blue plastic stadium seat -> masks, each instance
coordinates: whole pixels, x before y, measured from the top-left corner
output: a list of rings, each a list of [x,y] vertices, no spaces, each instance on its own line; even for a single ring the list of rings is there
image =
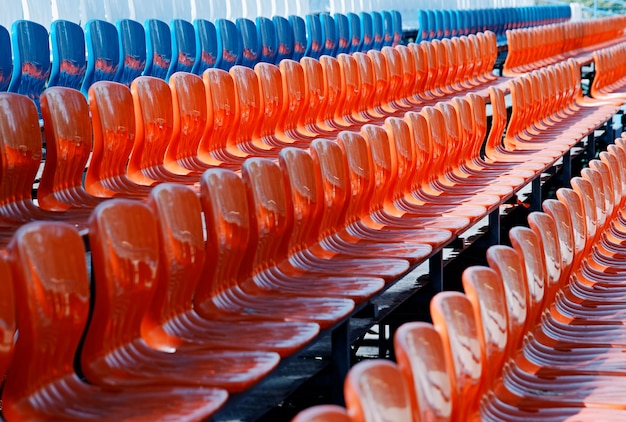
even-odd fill
[[[393,47],[394,46],[402,43],[404,37],[402,23],[402,16],[399,10],[391,10],[393,23],[394,33]]]
[[[450,38],[451,36],[451,10],[447,9],[444,9],[441,11],[442,15],[442,37],[445,38]]]
[[[338,44],[337,29],[336,24],[333,18],[330,14],[326,13],[321,13],[319,16],[321,26],[322,40],[322,55],[326,55],[335,56],[337,51]]]
[[[347,16],[350,30],[349,47],[349,52],[351,53],[361,51],[362,36],[361,21],[359,16],[354,13],[350,12],[345,15]]]
[[[196,39],[193,25],[189,21],[182,19],[172,19],[170,23],[172,48],[172,59],[166,77],[166,81],[174,73],[180,71],[191,72],[194,66],[196,57]]]
[[[261,47],[260,52],[260,61],[275,64],[277,59],[278,42],[276,29],[272,20],[266,17],[259,16],[255,20],[257,31],[257,36]]]
[[[252,68],[260,61],[261,53],[260,41],[258,37],[257,29],[254,21],[246,18],[236,18],[236,26],[241,36],[242,46],[242,52],[240,61],[237,64]]]
[[[434,38],[437,39],[442,39],[443,37],[444,32],[443,28],[444,24],[443,18],[443,14],[442,10],[438,9],[432,11],[434,15],[435,23],[435,33]]]
[[[208,68],[214,67],[216,63],[218,53],[217,44],[217,35],[215,25],[210,21],[203,19],[195,19],[193,25],[195,30],[196,48],[196,57],[194,65],[191,72],[200,75]]]
[[[382,17],[383,31],[383,41],[382,46],[392,46],[394,41],[394,26],[393,22],[392,11],[384,10],[380,12]]]
[[[146,36],[146,65],[143,75],[157,77],[166,80],[172,59],[172,44],[170,28],[166,22],[156,19],[147,19],[144,24]]]
[[[234,22],[227,19],[215,19],[217,38],[217,48],[218,54],[215,67],[225,70],[229,70],[233,66],[237,64],[241,60],[242,50],[242,43],[241,36]]]
[[[317,59],[323,54],[323,37],[321,23],[319,16],[314,14],[308,14],[305,16],[307,40],[307,45],[305,53],[305,56],[311,57]]]
[[[44,89],[50,73],[50,51],[48,39],[48,33],[45,27],[35,22],[24,20],[17,20],[12,24],[11,33],[11,39],[13,55],[13,66],[11,79],[8,87],[8,91],[25,95],[31,98],[39,109],[39,98]]]
[[[288,19],[282,16],[274,16],[272,19],[275,27],[277,38],[277,53],[275,63],[279,63],[282,59],[292,59],[294,52],[294,31]]]
[[[372,48],[379,51],[382,49],[384,41],[384,37],[383,18],[380,12],[373,11],[369,13],[372,17],[372,25],[373,43]]]
[[[459,36],[459,24],[458,19],[459,15],[457,10],[452,9],[451,11],[450,9],[450,35],[451,37],[455,37]]]
[[[83,29],[77,24],[69,21],[61,20],[57,20],[51,23],[50,30],[51,47],[52,55],[51,71],[47,86],[63,86],[76,89],[80,89],[86,70],[85,37]]]
[[[116,79],[119,82],[129,86],[135,78],[141,75],[145,68],[146,62],[146,47],[145,30],[141,23],[130,19],[121,19],[116,22],[116,27],[118,31],[120,48],[120,65]]]
[[[416,38],[416,42],[425,41],[431,40],[430,39],[429,17],[427,11],[420,8],[417,12],[418,30]]]
[[[87,67],[81,90],[86,97],[90,86],[95,82],[104,80],[115,81],[118,73],[120,58],[120,49],[117,28],[112,24],[102,20],[91,20],[87,22],[85,34],[87,51]]]
[[[0,91],[4,91],[8,88],[9,82],[11,78],[12,66],[12,57],[10,39],[9,32],[4,26],[0,25],[0,52],[2,52],[0,55]]]
[[[337,47],[336,54],[348,53],[350,48],[350,30],[349,21],[347,16],[341,13],[335,13],[333,17],[336,25]]]
[[[305,22],[303,18],[299,16],[295,15],[290,15],[288,19],[292,29],[294,37],[294,43],[293,54],[292,59],[298,61],[305,55],[307,44],[307,31]]]
[[[371,14],[367,12],[360,12],[359,17],[361,25],[361,38],[360,51],[366,52],[372,49],[374,44],[373,22]]]

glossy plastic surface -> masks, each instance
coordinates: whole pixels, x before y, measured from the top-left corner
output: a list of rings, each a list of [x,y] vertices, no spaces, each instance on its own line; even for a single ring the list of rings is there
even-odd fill
[[[258,40],[260,47],[260,53],[259,62],[276,63],[278,52],[278,43],[277,32],[273,21],[268,18],[259,16],[255,20]]]
[[[13,57],[13,64],[11,78],[7,91],[25,95],[32,99],[39,110],[39,97],[44,88],[50,73],[50,52],[48,32],[45,27],[35,22],[26,20],[18,20],[12,23],[11,32],[11,41]]]
[[[147,19],[144,24],[146,39],[146,63],[143,75],[156,77],[162,79],[166,79],[172,62],[172,44],[171,31],[169,25],[164,21],[157,19]]]
[[[120,67],[116,76],[116,80],[123,84],[129,86],[134,79],[142,74],[146,65],[146,34],[143,26],[139,22],[129,19],[121,19],[116,22],[116,27],[119,35],[120,53]]]
[[[87,101],[82,93],[74,89],[62,87],[50,87],[42,94],[41,105],[47,149],[47,154],[37,193],[38,204],[41,208],[56,211],[64,211],[70,208],[92,208],[102,200],[94,197],[87,193],[83,186],[83,177],[92,149],[92,128]]]
[[[80,89],[86,69],[85,42],[85,35],[82,28],[77,24],[69,21],[61,20],[57,20],[51,23],[50,30],[50,36],[52,59],[52,65],[48,82],[46,87],[58,86],[62,86],[76,89]]]
[[[91,20],[86,25],[85,35],[87,50],[87,67],[81,89],[84,95],[87,96],[88,91],[92,84],[98,81],[115,81],[120,65],[120,46],[116,27],[111,23],[101,20]]]
[[[218,53],[217,44],[217,34],[215,26],[211,21],[204,19],[194,19],[193,24],[195,33],[196,55],[193,67],[191,72],[200,76],[207,68],[214,67],[216,63]]]
[[[238,60],[236,64],[251,68],[261,60],[262,52],[261,41],[258,36],[257,27],[254,21],[246,18],[236,18],[236,27],[241,37],[242,47],[242,52],[240,60]]]
[[[172,74],[179,71],[190,72],[194,69],[197,53],[197,49],[195,31],[193,26],[189,21],[182,19],[174,19],[170,22],[172,53],[172,59],[166,75],[168,81]]]
[[[352,421],[345,408],[335,405],[316,405],[299,412],[291,422],[350,422]]]
[[[220,19],[215,20],[216,31],[217,35],[217,59],[214,67],[225,70],[229,70],[233,66],[239,63],[242,59],[243,48],[241,34],[235,24],[235,23],[227,19]]]
[[[293,52],[291,59],[297,61],[301,59],[305,54],[307,47],[307,31],[306,24],[304,20],[301,16],[295,15],[289,15],[288,19],[293,32],[294,41]]]
[[[322,35],[322,54],[333,56],[337,55],[338,43],[337,26],[335,21],[331,15],[327,13],[323,13],[319,15],[321,31]]]
[[[282,16],[274,16],[272,19],[276,33],[277,50],[274,62],[278,64],[282,59],[292,59],[294,52],[294,32],[290,24],[288,19]]]
[[[321,21],[319,16],[315,14],[309,14],[305,15],[307,43],[304,55],[318,60],[324,51],[324,44]]]
[[[11,77],[13,64],[12,63],[11,43],[10,39],[9,32],[5,27],[0,25],[0,50],[5,52],[0,59],[0,91],[5,91],[8,87]]]
[[[159,386],[107,389],[85,383],[74,370],[76,352],[87,324],[90,302],[90,293],[85,251],[80,235],[69,226],[59,223],[39,222],[26,225],[17,232],[10,248],[16,282],[15,287],[20,334],[15,346],[16,354],[6,379],[3,394],[3,413],[5,418],[19,420],[51,419],[98,420],[195,420],[209,416],[224,404],[227,398],[227,391],[200,387],[181,387]],[[60,336],[65,340],[60,343],[46,340]],[[54,392],[54,400],[46,399]]]

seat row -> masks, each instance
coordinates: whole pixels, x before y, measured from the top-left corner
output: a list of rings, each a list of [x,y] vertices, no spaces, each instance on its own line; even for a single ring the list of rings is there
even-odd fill
[[[393,415],[393,420],[622,420],[626,414],[623,394],[624,310],[623,257],[626,250],[626,231],[623,206],[626,199],[626,141],[620,138],[571,181],[572,187],[557,190],[557,199],[545,200],[542,212],[531,213],[528,218],[529,227],[515,227],[508,233],[512,246],[492,246],[487,252],[488,267],[470,266],[462,275],[464,293],[446,292],[436,295],[430,305],[433,324],[417,322],[404,324],[395,332],[394,343],[397,365],[387,360],[364,361],[352,368],[345,381],[346,410],[336,406],[317,407],[304,411],[293,420],[299,422],[330,420],[343,421],[377,420],[376,415]]]
[[[19,334],[12,357],[11,308],[7,306],[4,365],[8,367],[3,394],[3,415],[8,419],[65,418],[78,413],[94,418],[166,418],[197,419],[214,413],[232,393],[245,391],[273,371],[280,359],[289,357],[313,340],[320,329],[330,329],[350,315],[356,305],[362,304],[453,239],[454,235],[484,215],[513,190],[511,178],[502,177],[498,186],[492,186],[493,173],[480,171],[468,156],[477,174],[467,175],[459,164],[465,148],[483,140],[467,123],[485,121],[485,104],[474,94],[386,120],[383,126],[365,125],[359,133],[342,131],[335,140],[315,139],[309,150],[283,147],[277,161],[252,157],[243,163],[240,175],[232,170],[215,168],[203,172],[198,192],[181,184],[164,183],[151,189],[145,201],[113,199],[95,206],[87,223],[95,299],[90,297],[84,244],[78,230],[61,221],[31,222],[18,229],[6,250],[11,271],[0,259],[1,282],[9,285],[13,273],[16,309]],[[41,339],[56,338],[63,333],[64,347],[44,347]],[[23,106],[12,100],[0,109],[20,111]],[[101,87],[122,85],[99,81],[91,92]],[[77,352],[79,365],[82,381],[73,368]],[[63,389],[49,401],[49,392]],[[428,175],[417,170],[429,167]]]
[[[491,31],[495,33],[499,43],[506,42],[506,31],[510,29],[522,28],[543,25],[567,21],[571,16],[571,9],[569,5],[552,6],[507,7],[478,9],[421,9],[417,11],[418,28],[416,41],[440,39],[480,32]]]
[[[626,97],[626,91],[624,87],[626,83],[626,76],[623,70],[626,66],[625,60],[626,44],[620,44],[615,46],[600,50],[594,51],[593,58],[595,74],[590,89],[590,95],[595,98],[606,99],[618,99]]]
[[[77,24],[59,19],[51,24],[49,38],[46,28],[36,22],[21,20],[13,23],[10,38],[7,29],[0,27],[0,89],[28,95],[37,102],[41,91],[47,86],[66,86],[82,90],[85,95],[93,82],[100,80],[114,80],[128,85],[136,76],[145,75],[167,79],[176,71],[192,72],[200,75],[206,68],[213,67],[227,70],[236,64],[252,67],[259,62],[278,63],[285,58],[297,60],[304,56],[317,58],[324,54],[334,56],[338,54],[375,49],[399,44],[402,39],[401,22],[398,11],[382,11],[329,15],[329,14],[267,18],[259,16],[255,21],[239,17],[235,22],[225,19],[218,19],[214,22],[199,18],[192,23],[182,19],[173,19],[169,24],[156,19],[148,19],[144,24],[128,19],[119,20],[115,25],[102,20],[90,20],[85,25],[85,31]],[[51,43],[52,57],[51,61],[48,37]]]
[[[580,65],[591,63],[593,51],[614,45],[624,40],[624,28],[626,24],[626,16],[613,16],[587,21],[561,23],[531,28],[510,30],[506,32],[508,49],[507,56],[503,66],[504,75],[514,76],[525,73],[550,64],[570,58],[576,59]]]

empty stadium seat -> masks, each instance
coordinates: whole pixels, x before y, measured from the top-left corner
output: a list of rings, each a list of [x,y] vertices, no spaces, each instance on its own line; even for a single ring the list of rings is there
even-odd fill
[[[9,32],[5,27],[0,25],[0,50],[5,52],[0,60],[0,91],[5,91],[8,87],[11,78],[12,70],[12,61],[11,42]]]
[[[286,59],[291,59],[294,53],[294,32],[288,19],[282,16],[273,16],[272,21],[274,25],[276,33],[277,48],[276,52],[275,63],[280,63],[281,60]]]
[[[242,48],[242,53],[240,59],[236,64],[251,68],[260,61],[262,54],[261,40],[259,39],[256,25],[254,21],[246,18],[236,18],[236,26],[241,36]]]
[[[264,17],[257,17],[255,21],[257,30],[257,36],[260,47],[260,55],[259,62],[275,63],[278,55],[278,43],[277,32],[274,23],[271,19]]]
[[[139,22],[129,19],[121,19],[116,22],[116,27],[119,35],[120,55],[120,65],[115,80],[129,87],[132,81],[143,73],[146,63],[146,34],[143,26]]]
[[[163,79],[167,78],[172,60],[172,46],[171,31],[169,25],[165,22],[161,20],[152,18],[154,19],[148,19],[144,22],[146,45],[146,64],[143,73],[144,76],[153,76]]]
[[[243,49],[241,35],[236,26],[231,20],[219,18],[215,20],[215,23],[217,35],[217,59],[214,67],[225,70],[229,70],[233,66],[241,61],[242,49]]]
[[[62,86],[76,89],[80,89],[86,69],[85,42],[85,35],[82,28],[79,25],[72,22],[61,20],[55,20],[50,27],[50,37],[52,58],[50,76],[46,87],[57,86]]]
[[[87,67],[81,90],[86,97],[90,86],[97,81],[115,81],[120,65],[120,46],[116,27],[112,24],[103,20],[91,20],[86,25],[85,36],[88,56]]]
[[[215,26],[212,22],[205,19],[194,19],[193,24],[195,33],[196,51],[196,56],[193,67],[191,72],[197,75],[201,75],[206,69],[215,66],[218,54],[217,43],[217,35]]]
[[[193,26],[190,22],[183,19],[172,19],[170,23],[171,35],[172,59],[165,78],[168,81],[172,74],[179,71],[191,72],[195,65],[195,61],[197,56],[197,50],[195,30]]]

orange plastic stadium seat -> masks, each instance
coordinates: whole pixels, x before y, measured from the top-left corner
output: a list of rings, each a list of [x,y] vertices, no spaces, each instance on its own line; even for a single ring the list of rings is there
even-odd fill
[[[216,68],[207,68],[203,74],[203,81],[205,85],[208,105],[213,114],[212,125],[205,133],[200,143],[198,151],[201,160],[212,166],[239,168],[246,155],[240,151],[233,150],[229,142],[230,137],[237,132],[238,110],[238,105],[235,92],[235,84],[233,78],[229,72]]]
[[[341,80],[341,88],[344,100],[343,104],[337,109],[336,119],[343,123],[357,127],[370,121],[359,113],[359,109],[362,103],[361,82],[356,60],[353,55],[342,53],[337,56],[337,61],[339,65]]]
[[[54,211],[63,211],[73,208],[93,208],[103,200],[87,193],[83,185],[83,178],[92,149],[92,128],[87,101],[82,93],[74,89],[62,87],[51,87],[43,92],[41,98],[41,107],[46,141],[47,151],[44,167],[37,192],[38,205],[42,208]]]
[[[176,340],[153,343],[142,335],[142,327],[158,283],[162,281],[159,262],[160,249],[157,219],[149,207],[143,202],[123,199],[109,200],[95,208],[90,221],[89,240],[92,253],[92,266],[94,274],[95,300],[89,328],[86,333],[81,356],[82,370],[87,380],[94,385],[109,388],[149,385],[190,385],[223,388],[231,392],[240,392],[254,385],[275,368],[279,361],[279,355],[273,352],[230,350],[178,350]]]
[[[119,83],[107,81],[100,81],[95,83],[90,87],[88,96],[93,128],[93,148],[92,157],[85,176],[85,188],[89,194],[100,197],[116,197],[145,198],[156,181],[148,185],[136,183],[128,177],[127,166],[134,142],[136,131],[133,100],[129,88]]]
[[[42,157],[42,140],[37,109],[33,101],[28,97],[13,93],[0,93],[0,188],[2,193],[0,197],[0,231],[5,232],[4,239],[13,230],[22,223],[34,220],[62,220],[72,224],[79,229],[85,229],[90,210],[78,209],[71,209],[61,212],[43,210],[33,201],[32,190]]]
[[[327,88],[327,84],[321,61],[308,57],[303,57],[300,62],[303,73],[303,86],[299,87],[298,80],[295,81],[296,85],[289,88],[288,95],[291,96],[299,94],[304,104],[297,131],[311,140],[320,135],[328,136],[338,134],[336,128],[323,127],[320,123],[325,115],[327,106],[329,102],[333,105],[335,104],[337,91],[326,92]],[[289,74],[283,74],[283,78],[289,78]],[[302,90],[306,91],[303,96]]]
[[[201,196],[207,231],[207,249],[204,276],[197,286],[194,296],[194,306],[199,314],[207,318],[215,318],[219,316],[228,319],[245,317],[247,320],[252,318],[295,321],[317,322],[324,329],[338,322],[353,310],[354,304],[353,300],[342,298],[301,297],[272,290],[262,290],[255,288],[254,292],[247,291],[240,283],[251,275],[252,263],[249,253],[258,246],[249,241],[252,239],[251,214],[244,182],[235,172],[225,169],[211,169],[203,174],[201,181]]]
[[[131,180],[144,185],[151,185],[157,182],[174,182],[192,185],[199,182],[199,176],[175,173],[168,169],[165,164],[166,153],[171,144],[173,129],[173,104],[171,91],[167,82],[159,78],[148,76],[141,76],[134,79],[130,87],[134,105],[136,128],[134,143],[128,165],[128,175]]]
[[[395,115],[399,116],[405,111],[394,106],[392,102],[390,84],[389,72],[386,59],[382,52],[375,50],[368,50],[367,55],[371,60],[373,71],[373,83],[374,87],[373,104],[373,112],[382,117]]]
[[[224,404],[228,396],[226,390],[189,385],[167,385],[162,383],[145,386],[118,386],[114,388],[85,382],[75,371],[76,354],[88,321],[90,302],[90,286],[83,240],[71,226],[57,222],[36,222],[25,225],[17,231],[9,248],[13,270],[19,333],[15,346],[15,353],[7,374],[2,396],[3,416],[8,420],[146,420],[181,420],[194,421],[211,416]],[[128,308],[146,301],[141,299]],[[137,371],[142,372],[144,368],[138,367]]]
[[[348,412],[352,421],[358,422],[391,420],[396,421],[405,421],[409,422],[414,420],[408,388],[397,365],[393,362],[381,359],[361,361],[351,368],[346,377],[344,385],[344,395]]]
[[[337,405],[317,405],[301,411],[292,419],[292,422],[352,422],[352,421],[345,408]]]
[[[199,146],[206,132],[211,130],[213,122],[213,115],[212,104],[207,101],[205,86],[200,76],[186,72],[176,72],[170,76],[169,83],[172,95],[173,109],[173,126],[171,139],[165,155],[164,165],[170,172],[200,177],[203,171],[211,166],[207,163],[203,162],[198,155]]]
[[[379,95],[376,90],[376,86],[373,63],[370,57],[366,53],[356,52],[351,55],[356,62],[357,71],[359,75],[360,85],[360,98],[356,105],[357,109],[355,114],[365,121],[380,123],[386,114],[381,114],[377,108],[380,103]]]
[[[307,128],[307,124],[315,119],[315,114],[320,106],[319,102],[323,93],[323,86],[319,88],[314,89],[308,84],[314,82],[305,74],[304,67],[310,64],[312,66],[320,66],[319,61],[306,57],[302,57],[302,63],[292,60],[282,60],[279,66],[281,73],[281,77],[283,93],[285,100],[285,111],[276,126],[276,132],[281,136],[283,135],[299,143],[308,143],[315,138],[316,133],[312,132]]]
[[[227,141],[232,149],[245,156],[262,156],[275,157],[276,153],[270,146],[260,141],[254,137],[254,133],[264,116],[262,107],[263,103],[260,95],[258,78],[253,69],[245,66],[235,66],[229,70],[234,82],[236,106],[239,119],[236,124],[236,129],[229,133],[229,140]]]
[[[279,149],[288,146],[308,146],[308,141],[299,141],[298,139],[292,138],[284,131],[284,124],[293,124],[292,119],[297,118],[297,109],[301,105],[291,103],[284,92],[282,72],[278,66],[268,63],[259,63],[255,66],[254,71],[258,79],[262,110],[262,117],[254,129],[253,138],[271,148]],[[290,65],[281,63],[280,67],[287,67]],[[294,64],[297,62],[293,62],[289,64]]]
[[[371,273],[369,267],[366,272],[355,267],[352,276],[339,276],[332,262],[338,259],[328,260],[326,268],[306,269],[292,264],[288,259],[288,247],[291,235],[293,213],[286,192],[282,174],[278,164],[271,160],[259,158],[252,158],[245,161],[242,167],[242,177],[245,183],[250,201],[251,226],[249,242],[250,246],[246,260],[252,262],[251,277],[243,282],[242,287],[250,292],[256,289],[275,291],[286,295],[322,297],[343,297],[352,299],[357,303],[363,302],[384,287],[384,280]]]
[[[369,254],[361,253],[357,250],[338,252],[322,247],[318,244],[329,231],[321,224],[335,217],[336,211],[333,201],[326,207],[321,175],[321,168],[314,163],[313,158],[306,150],[294,148],[284,148],[279,155],[279,161],[289,196],[288,202],[293,210],[293,226],[288,246],[288,264],[302,271],[329,273],[339,276],[352,276],[357,275],[368,276],[375,275],[390,281],[394,280],[409,268],[407,260],[384,257],[374,257]]]
[[[5,375],[13,357],[15,336],[17,322],[16,309],[17,308],[13,277],[8,259],[4,256],[0,256],[0,278],[2,285],[3,294],[0,301],[0,374]]]
[[[381,52],[387,67],[387,81],[388,85],[387,98],[387,102],[391,107],[399,112],[410,110],[415,108],[415,105],[405,100],[409,93],[405,91],[407,87],[404,86],[404,72],[402,60],[400,52],[395,48],[389,47],[387,46],[382,48]]]
[[[409,322],[401,325],[394,335],[394,350],[398,366],[407,385],[415,419],[419,421],[447,421],[451,420],[453,409],[453,390],[445,358],[441,337],[432,324],[423,322]]]
[[[359,134],[351,132],[342,132],[338,139],[339,145],[331,141],[319,139],[314,141],[311,147],[314,160],[321,170],[324,203],[327,210],[322,220],[320,232],[322,236],[317,247],[329,251],[375,257],[391,257],[405,259],[414,264],[422,261],[430,255],[434,245],[440,246],[452,239],[450,231],[438,229],[418,229],[402,234],[398,231],[384,230],[369,226],[361,218],[368,207],[373,188],[373,178],[369,162],[371,161],[364,138]]]
[[[284,356],[291,355],[311,340],[320,331],[316,323],[263,320],[258,318],[246,319],[245,317],[224,319],[218,315],[200,316],[193,307],[194,293],[199,282],[203,282],[203,274],[206,257],[201,204],[198,194],[188,187],[179,184],[165,183],[154,188],[147,201],[158,219],[160,242],[161,278],[157,284],[152,302],[142,324],[142,332],[151,345],[173,342],[178,349],[194,348],[208,350],[232,349],[272,351]]]
[[[335,135],[342,130],[355,129],[355,124],[350,122],[345,121],[339,117],[342,113],[342,109],[344,105],[346,92],[342,91],[342,81],[341,72],[338,60],[334,57],[323,55],[319,60],[321,67],[322,73],[314,76],[321,77],[324,84],[324,91],[323,98],[324,104],[317,116],[317,125],[322,129],[323,133]],[[309,68],[305,66],[305,73]]]

